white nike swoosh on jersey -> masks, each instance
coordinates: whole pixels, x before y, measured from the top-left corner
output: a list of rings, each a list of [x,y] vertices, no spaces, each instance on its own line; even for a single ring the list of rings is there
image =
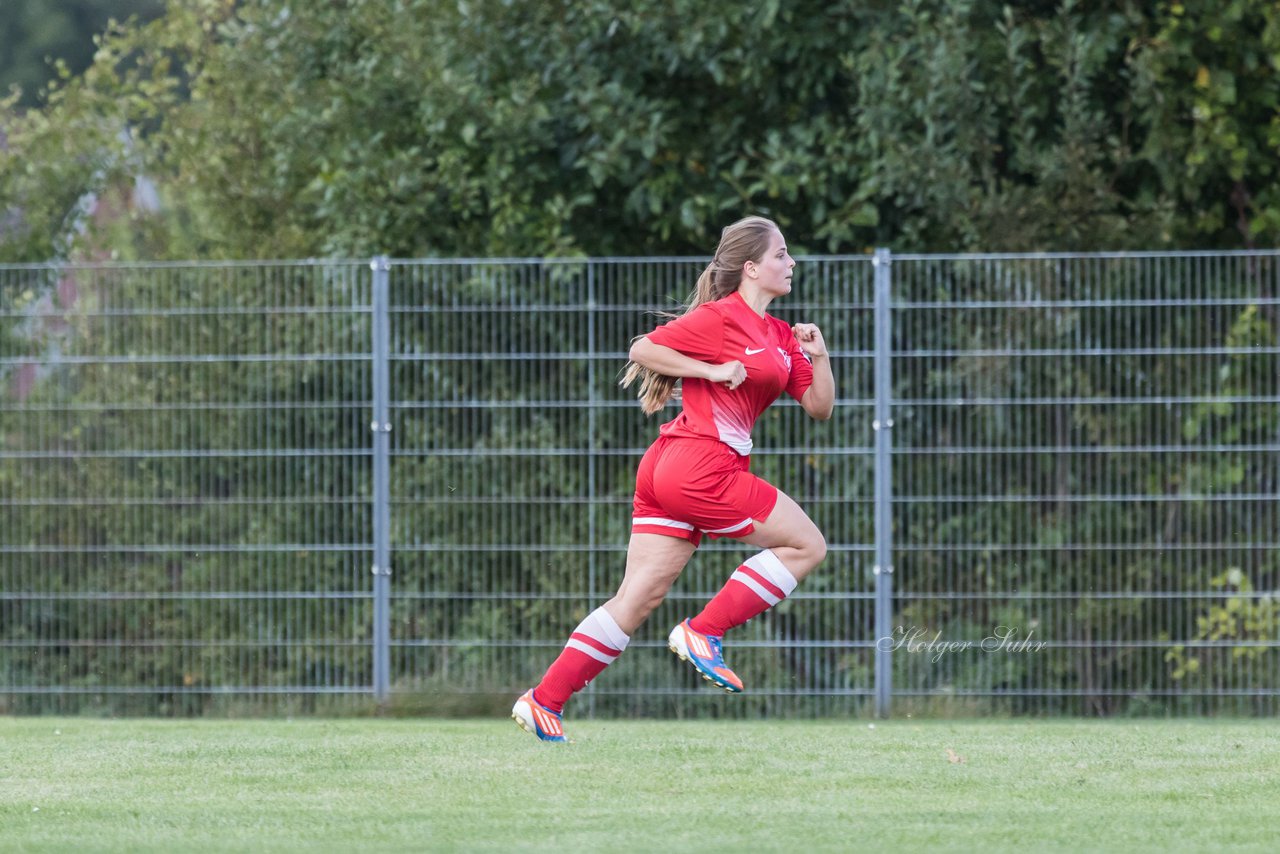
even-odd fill
[[[754,355],[763,352],[766,348],[751,349],[748,346],[745,350],[746,355]]]

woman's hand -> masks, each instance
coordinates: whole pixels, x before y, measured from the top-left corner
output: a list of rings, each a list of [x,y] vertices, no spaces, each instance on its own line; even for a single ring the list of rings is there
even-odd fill
[[[812,358],[829,355],[820,329],[817,325],[809,323],[797,323],[792,328],[792,332],[803,351]]]
[[[723,384],[731,390],[742,384],[747,378],[746,369],[740,361],[732,361],[722,364],[713,364],[693,359],[663,345],[659,345],[642,336],[633,341],[628,355],[631,361],[665,376],[678,378],[693,377]]]
[[[743,362],[735,360],[723,364],[711,365],[706,378],[710,381],[723,384],[731,391],[741,384],[748,378]]]
[[[802,408],[815,420],[828,420],[833,414],[835,395],[835,387],[829,355],[820,329],[815,324],[799,323],[792,326],[792,331],[801,349],[809,358],[813,368],[813,377],[812,382],[800,401]]]

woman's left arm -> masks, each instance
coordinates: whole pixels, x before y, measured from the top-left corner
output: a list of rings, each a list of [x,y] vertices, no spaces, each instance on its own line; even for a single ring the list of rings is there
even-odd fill
[[[835,386],[828,352],[820,329],[815,324],[799,323],[792,326],[792,331],[803,351],[809,356],[813,370],[812,383],[803,395],[800,401],[802,407],[809,416],[817,420],[828,420],[833,412],[835,393]]]

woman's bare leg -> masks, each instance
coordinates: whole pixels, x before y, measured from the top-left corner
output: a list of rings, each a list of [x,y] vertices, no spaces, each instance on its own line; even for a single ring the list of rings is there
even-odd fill
[[[663,601],[674,581],[680,574],[695,550],[695,546],[687,540],[655,534],[637,533],[631,535],[624,578],[616,594],[603,606],[628,636],[639,628],[656,607]]]
[[[797,580],[802,580],[825,559],[827,548],[825,538],[816,525],[799,505],[783,492],[779,491],[777,502],[767,521],[756,521],[753,533],[741,538],[743,542],[770,550]]]

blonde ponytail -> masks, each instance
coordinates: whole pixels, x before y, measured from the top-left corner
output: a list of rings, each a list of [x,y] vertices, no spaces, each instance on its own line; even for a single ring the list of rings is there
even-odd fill
[[[753,216],[738,221],[724,228],[714,257],[699,277],[683,314],[687,315],[703,304],[724,298],[737,290],[741,282],[745,263],[749,261],[760,262],[767,251],[773,233],[780,229],[768,218]],[[650,415],[658,413],[673,396],[678,379],[657,373],[634,362],[628,361],[619,384],[624,388],[630,386],[639,378],[638,396],[643,413]],[[674,318],[682,315],[660,312],[662,316]]]

